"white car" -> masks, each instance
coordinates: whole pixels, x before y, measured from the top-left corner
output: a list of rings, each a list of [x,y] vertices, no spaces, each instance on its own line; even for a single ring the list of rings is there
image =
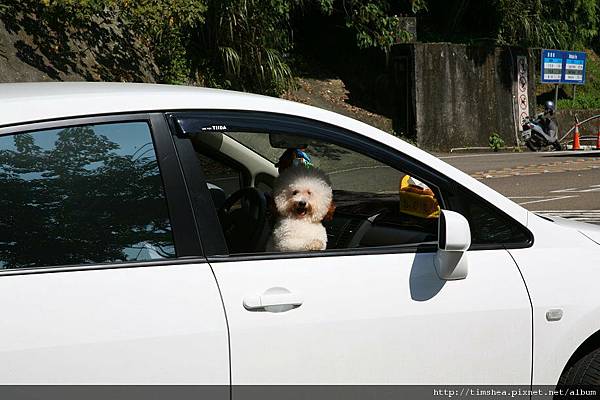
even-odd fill
[[[276,384],[483,384],[554,385],[558,383],[600,383],[584,366],[600,367],[600,338],[600,229],[596,226],[537,216],[457,169],[387,133],[336,113],[270,97],[200,88],[136,84],[77,83],[0,84],[0,361],[0,384],[206,384],[217,385]],[[286,148],[302,148],[331,179],[337,209],[331,222],[326,222],[328,245],[324,251],[268,253],[263,250],[272,225],[268,199],[278,172],[275,164]],[[408,175],[434,193],[407,195],[400,182]],[[418,208],[425,202],[433,207],[430,213]]]

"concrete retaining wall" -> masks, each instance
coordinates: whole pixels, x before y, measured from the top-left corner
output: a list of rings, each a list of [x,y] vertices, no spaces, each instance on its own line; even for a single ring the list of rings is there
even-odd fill
[[[416,43],[395,46],[392,55],[398,57],[409,57],[412,63],[408,68],[412,83],[411,92],[414,118],[411,125],[419,147],[436,150],[447,150],[455,147],[488,146],[489,135],[496,131],[504,140],[507,145],[514,145],[518,114],[516,108],[516,101],[513,95],[516,90],[516,57],[521,54],[529,58],[529,112],[533,114],[535,107],[535,62],[533,57],[537,57],[537,53],[518,48],[474,47],[465,45],[446,43]]]

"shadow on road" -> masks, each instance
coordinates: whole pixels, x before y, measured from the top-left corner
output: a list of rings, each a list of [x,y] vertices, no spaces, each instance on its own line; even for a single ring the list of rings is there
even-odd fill
[[[574,157],[579,158],[596,157],[600,157],[600,150],[596,151],[589,151],[579,152],[575,151],[568,153],[550,153],[542,155],[542,157],[547,158],[570,158]]]

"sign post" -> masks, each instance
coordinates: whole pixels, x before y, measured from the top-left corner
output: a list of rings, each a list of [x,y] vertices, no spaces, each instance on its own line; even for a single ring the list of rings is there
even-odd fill
[[[555,106],[558,99],[558,84],[566,84],[581,85],[585,84],[586,58],[586,52],[580,52],[543,49],[541,57],[541,83],[552,83],[556,84],[555,91]],[[575,88],[573,98],[575,95]]]
[[[585,76],[586,52],[578,52],[554,50],[543,50],[541,64],[542,68],[541,77],[541,83],[572,84],[585,84]]]
[[[520,139],[521,135],[518,133],[523,131],[522,130],[523,125],[529,114],[528,88],[529,90],[528,77],[529,71],[528,64],[528,60],[526,56],[517,56],[517,65],[516,72],[517,72],[515,84],[516,84],[516,96],[514,99],[516,104],[513,104],[513,120],[515,123],[515,142],[519,147],[521,146]]]

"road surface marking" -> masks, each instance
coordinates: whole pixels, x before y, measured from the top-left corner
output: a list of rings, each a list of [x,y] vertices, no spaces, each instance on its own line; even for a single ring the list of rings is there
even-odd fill
[[[600,191],[600,185],[592,185],[586,188],[572,188],[562,189],[550,191],[550,193],[584,193]]]
[[[549,197],[547,196],[510,196],[507,198],[512,199],[539,199]]]
[[[595,224],[600,225],[600,210],[545,210],[541,211],[533,211],[534,213],[550,217],[554,216],[569,219],[575,220],[581,222],[591,223]]]
[[[518,203],[519,205],[523,205],[536,203],[545,202],[551,201],[564,199],[569,198],[578,197],[580,196],[574,195],[570,196],[562,196],[549,198],[545,199],[535,200]]]

